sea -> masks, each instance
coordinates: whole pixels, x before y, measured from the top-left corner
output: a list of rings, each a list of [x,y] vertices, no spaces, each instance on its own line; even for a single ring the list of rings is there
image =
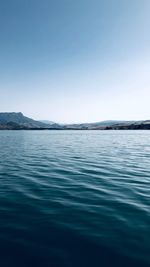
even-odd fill
[[[150,267],[150,131],[128,131],[72,130],[59,130],[7,131],[0,131],[0,267],[100,267],[131,267]]]

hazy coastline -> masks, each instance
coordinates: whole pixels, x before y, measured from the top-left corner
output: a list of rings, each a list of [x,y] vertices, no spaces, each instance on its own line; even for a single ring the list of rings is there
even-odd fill
[[[29,118],[25,116],[20,112],[6,112],[4,113],[0,113],[0,130],[150,130],[150,120],[140,121],[109,121],[102,121],[94,123],[69,124],[60,124],[53,122],[47,123],[39,121]]]

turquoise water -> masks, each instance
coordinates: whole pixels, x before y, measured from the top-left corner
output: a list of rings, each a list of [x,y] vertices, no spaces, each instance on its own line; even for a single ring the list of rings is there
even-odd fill
[[[0,266],[28,267],[33,266],[71,267],[104,266],[150,266],[150,131],[0,131]]]

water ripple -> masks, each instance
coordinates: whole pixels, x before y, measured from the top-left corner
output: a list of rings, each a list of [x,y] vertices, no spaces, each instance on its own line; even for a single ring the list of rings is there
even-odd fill
[[[28,131],[2,131],[0,135],[0,220],[0,266],[43,266],[70,266],[120,266],[142,266],[150,267],[150,258],[149,254],[150,248],[150,160],[150,131],[144,131]]]

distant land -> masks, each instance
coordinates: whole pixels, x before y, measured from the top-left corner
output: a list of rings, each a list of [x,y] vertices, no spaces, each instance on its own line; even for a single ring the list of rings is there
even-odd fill
[[[52,121],[45,120],[39,121],[29,118],[23,115],[23,113],[19,112],[1,112],[0,115],[0,130],[55,130],[107,130],[150,130],[150,120],[136,121],[120,121],[114,120],[102,121],[94,123],[69,124],[59,124]]]
[[[47,120],[40,120],[40,122],[51,125],[55,124],[55,122]]]
[[[21,130],[38,129],[46,129],[54,128],[56,129],[61,127],[58,124],[54,123],[49,124],[39,121],[34,120],[25,116],[20,112],[16,113],[17,112],[3,112],[5,113],[0,113],[0,130],[10,129],[11,130]]]

